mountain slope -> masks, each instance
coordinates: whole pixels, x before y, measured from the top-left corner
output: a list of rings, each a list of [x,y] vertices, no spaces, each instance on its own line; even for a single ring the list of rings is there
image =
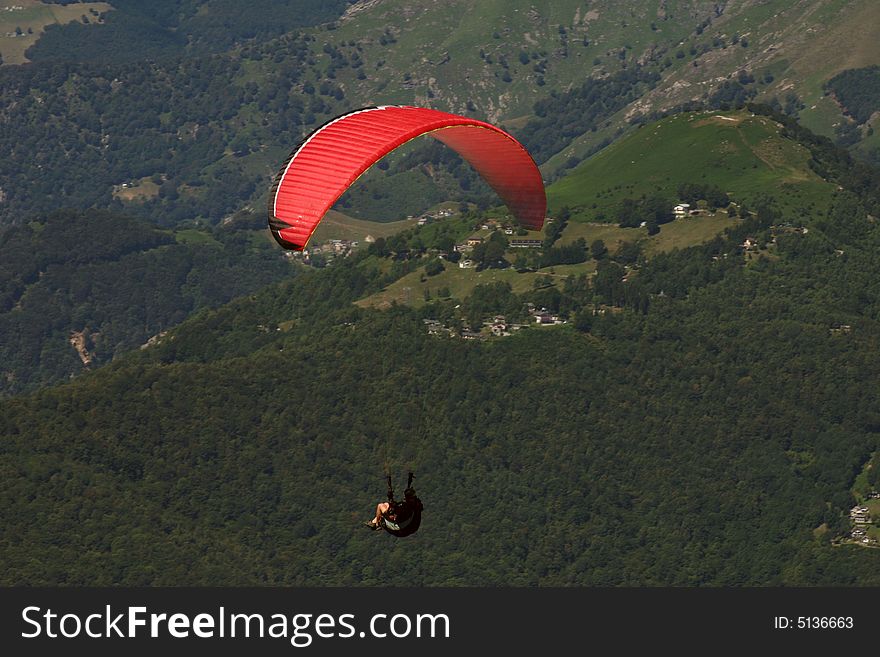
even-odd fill
[[[563,0],[539,6],[529,2],[478,2],[462,0],[442,4],[396,0],[372,0],[355,4],[340,22],[336,34],[363,44],[371,74],[365,81],[350,81],[356,94],[367,97],[379,89],[392,101],[419,103],[464,112],[471,101],[481,115],[497,121],[530,114],[536,91],[567,88],[590,77],[599,77],[637,63],[663,73],[659,87],[626,110],[616,125],[641,113],[664,111],[690,101],[699,101],[742,70],[761,80],[755,91],[760,102],[776,97],[782,102],[793,92],[803,104],[802,115],[807,126],[829,136],[842,114],[823,95],[822,83],[843,70],[880,63],[880,47],[872,36],[880,26],[880,19],[871,0],[795,0],[770,3],[760,0],[738,2],[662,1],[655,3],[584,2]]]
[[[55,15],[65,11],[81,20],[64,25],[54,24],[24,53],[31,62],[58,59],[69,61],[129,61],[222,52],[244,41],[258,39],[265,40],[308,26],[320,24],[337,18],[349,3],[345,0],[252,0],[245,5],[233,0],[153,0],[147,3],[136,0],[115,0],[111,3],[96,3],[80,6],[75,0],[47,0],[44,11],[52,11]]]
[[[785,214],[791,216],[826,210],[836,185],[822,180],[809,166],[810,152],[798,143],[781,135],[782,127],[770,118],[745,112],[709,112],[705,113],[684,113],[642,127],[581,164],[547,189],[551,210],[570,205],[581,218],[613,220],[614,209],[623,198],[659,194],[677,202],[678,188],[682,183],[717,185],[739,203],[751,202],[763,195],[777,196]]]
[[[386,312],[358,310],[349,304],[380,281],[369,259],[351,259],[194,317],[157,344],[69,384],[0,403],[0,495],[10,530],[0,538],[4,584],[576,585],[877,585],[879,551],[831,545],[829,540],[845,531],[853,479],[877,447],[880,411],[872,382],[877,367],[880,307],[876,250],[880,235],[856,198],[844,194],[810,233],[781,236],[776,255],[747,266],[739,249],[743,234],[768,234],[759,217],[711,245],[651,258],[632,283],[654,292],[644,314],[624,305],[594,318],[587,330],[540,328],[485,344],[427,336],[419,314],[399,307]],[[382,543],[384,559],[376,561],[376,537],[357,528],[381,492],[383,466],[402,471],[414,466],[427,514],[413,540]],[[621,285],[613,265],[582,297],[588,308],[606,299],[603,285]]]
[[[521,0],[510,2],[372,0],[353,4],[339,21],[279,37],[239,34],[223,54],[204,58],[188,53],[154,62],[103,63],[117,56],[73,64],[53,62],[0,69],[0,144],[9,155],[0,164],[0,217],[6,223],[63,206],[124,206],[131,212],[172,224],[199,216],[217,222],[243,206],[260,207],[277,164],[304,134],[329,117],[355,107],[388,102],[417,103],[507,123],[514,134],[556,136],[528,143],[540,156],[547,179],[616,138],[635,122],[693,101],[734,106],[745,99],[776,100],[828,135],[843,115],[831,99],[822,96],[822,84],[842,68],[878,63],[875,41],[858,37],[877,22],[869,1],[793,0],[784,3],[665,0],[657,4],[561,1],[538,7]],[[567,117],[539,117],[535,104],[580,88],[586,80],[613,81],[618,74],[638,71],[653,81],[608,98],[606,110],[587,114],[575,106]],[[417,195],[407,194],[409,207],[393,210],[372,200],[374,190],[380,199],[422,175],[400,172],[394,180],[364,178],[370,189],[349,196],[346,211],[366,219],[376,212],[388,219],[421,211]],[[447,162],[431,174],[445,198],[429,197],[427,206],[444,199],[479,201],[486,191],[472,186],[469,177],[448,174],[461,163]],[[160,193],[124,201],[114,191],[121,185],[152,178]],[[208,1],[209,15],[219,20],[239,10]],[[530,117],[545,121],[540,132],[528,127]],[[836,48],[852,39],[853,48]],[[96,33],[107,26],[90,25]]]
[[[116,356],[141,345],[200,309],[220,305],[294,273],[262,228],[257,232],[234,223],[211,231],[195,229],[176,231],[160,230],[129,218],[100,211],[80,212],[58,212],[39,221],[0,230],[0,376],[0,397],[60,382],[110,362]]]

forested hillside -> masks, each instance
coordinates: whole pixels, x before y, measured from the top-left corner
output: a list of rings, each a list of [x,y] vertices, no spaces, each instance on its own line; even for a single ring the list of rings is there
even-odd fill
[[[880,585],[880,525],[857,544],[848,513],[880,484],[880,258],[880,178],[876,118],[879,13],[873,0],[663,0],[659,2],[424,0],[301,1],[161,0],[83,4],[80,19],[69,20],[78,3],[31,1],[0,16],[0,54],[17,47],[15,62],[0,62],[0,351],[0,585],[751,586]],[[278,165],[305,134],[344,111],[380,103],[412,103],[490,120],[521,139],[542,169],[551,215],[542,232],[525,231],[463,160],[431,139],[414,140],[357,180],[337,204],[361,246],[284,255],[265,229],[266,195]],[[401,541],[362,526],[384,495],[384,473],[400,479],[412,468],[426,512],[419,533]],[[447,211],[396,223],[433,206]],[[388,223],[371,233],[368,218]]]
[[[633,277],[614,258],[601,262],[596,277],[561,279],[517,297],[501,288],[463,300],[434,301],[418,312],[400,306],[383,312],[350,305],[389,281],[381,257],[364,253],[196,316],[158,341],[70,384],[7,401],[0,407],[2,494],[10,529],[0,540],[5,583],[498,585],[505,584],[653,585],[878,584],[878,550],[835,544],[847,528],[853,481],[880,445],[880,408],[872,384],[880,335],[879,229],[866,210],[871,194],[859,189],[837,192],[829,209],[809,218],[809,232],[782,225],[771,203],[711,243],[639,261]],[[552,297],[573,321],[568,326],[533,328],[483,343],[429,335],[421,319],[466,311],[479,299],[484,315]],[[426,512],[420,533],[403,542],[358,527],[382,493],[383,468],[402,473],[415,467]],[[846,162],[825,159],[829,175],[839,175]],[[745,251],[746,237],[759,246]]]
[[[0,375],[0,396],[55,383],[108,362],[115,356],[144,344],[148,339],[184,320],[192,311],[221,304],[292,274],[291,266],[285,262],[263,231],[256,231],[238,221],[211,231],[194,229],[178,231],[159,230],[144,223],[101,211],[59,212],[27,225],[0,229]]]

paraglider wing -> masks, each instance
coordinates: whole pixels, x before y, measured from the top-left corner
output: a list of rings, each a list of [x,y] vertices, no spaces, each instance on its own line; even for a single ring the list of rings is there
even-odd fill
[[[540,172],[525,148],[509,134],[488,123],[431,109],[402,106],[379,106],[359,110],[340,116],[317,129],[288,157],[276,178],[269,200],[269,227],[276,240],[287,249],[302,250],[325,214],[345,191],[371,166],[394,149],[419,136],[427,134],[452,148],[468,161],[497,193],[524,227],[534,230],[542,228],[546,209],[546,199]]]

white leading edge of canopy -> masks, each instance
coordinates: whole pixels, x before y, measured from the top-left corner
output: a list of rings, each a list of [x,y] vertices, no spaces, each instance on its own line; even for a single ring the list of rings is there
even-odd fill
[[[309,142],[325,129],[337,122],[357,114],[390,108],[402,107],[403,106],[385,105],[367,108],[344,114],[328,122],[312,133],[297,149],[291,157],[279,181],[273,201],[273,215],[277,217],[277,201],[282,183],[288,172],[296,157]],[[294,219],[294,221],[302,218],[301,216]]]

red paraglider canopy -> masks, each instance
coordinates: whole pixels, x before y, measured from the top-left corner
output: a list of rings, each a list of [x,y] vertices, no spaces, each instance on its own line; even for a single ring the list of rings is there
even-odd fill
[[[518,141],[502,130],[488,123],[431,109],[403,106],[380,106],[361,109],[338,117],[314,131],[290,156],[278,174],[269,199],[269,226],[274,237],[285,249],[302,250],[325,214],[354,181],[380,159],[398,147],[419,136],[427,134],[452,148],[468,161],[497,193],[524,227],[534,230],[541,230],[546,210],[546,201],[541,174],[528,152]]]

